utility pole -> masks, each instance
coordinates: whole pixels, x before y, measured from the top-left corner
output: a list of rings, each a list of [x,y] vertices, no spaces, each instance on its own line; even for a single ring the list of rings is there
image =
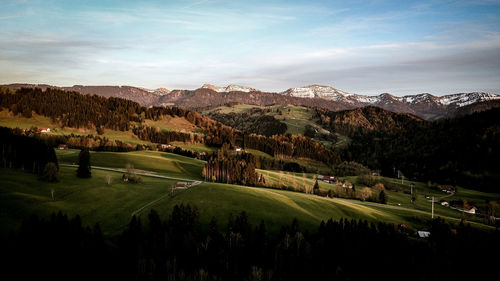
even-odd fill
[[[434,216],[434,195],[432,198],[432,204],[431,202],[432,206],[432,217],[431,217],[433,220]]]

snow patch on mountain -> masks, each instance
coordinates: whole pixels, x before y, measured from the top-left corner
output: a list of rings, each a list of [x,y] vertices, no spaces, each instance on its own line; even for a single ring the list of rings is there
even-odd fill
[[[232,84],[229,85],[225,87],[220,87],[209,84],[205,84],[201,87],[204,88],[213,90],[217,92],[230,92],[234,91],[245,92],[259,91],[259,90],[249,87]]]
[[[291,88],[281,93],[281,94],[289,96],[305,98],[320,98],[351,103],[353,101],[347,97],[355,95],[350,93],[339,90],[329,86],[317,85],[310,85],[302,87],[295,88]]]
[[[449,95],[438,98],[439,102],[444,105],[455,105],[459,107],[462,107],[473,103],[487,101],[500,99],[500,95],[487,93],[472,92],[474,93],[464,93]]]

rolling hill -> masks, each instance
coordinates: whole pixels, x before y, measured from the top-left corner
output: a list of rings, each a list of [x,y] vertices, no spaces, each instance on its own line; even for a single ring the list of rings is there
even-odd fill
[[[328,86],[318,85],[312,85],[290,89],[277,93],[266,92],[246,86],[232,85],[222,87],[206,84],[200,88],[193,90],[176,89],[171,91],[163,88],[152,90],[130,86],[87,86],[77,85],[69,87],[59,87],[42,84],[9,84],[1,86],[9,89],[32,88],[38,87],[43,89],[50,88],[79,92],[83,94],[94,94],[107,97],[119,97],[135,101],[144,106],[177,106],[192,109],[207,107],[219,106],[230,103],[250,104],[260,106],[268,106],[273,104],[318,107],[333,111],[343,110],[369,106],[376,106],[390,111],[413,114],[427,120],[434,120],[449,116],[463,107],[478,103],[492,103],[492,108],[500,98],[499,94],[474,92],[470,93],[461,93],[442,96],[436,96],[426,93],[399,97],[386,93],[375,96],[369,96],[350,93]]]

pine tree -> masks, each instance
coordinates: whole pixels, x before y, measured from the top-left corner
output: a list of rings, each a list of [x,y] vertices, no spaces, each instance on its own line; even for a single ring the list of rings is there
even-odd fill
[[[387,202],[387,195],[385,191],[383,189],[381,192],[380,190],[379,197],[379,202],[383,204],[386,204]]]
[[[320,190],[318,181],[317,178],[313,187],[313,192],[315,195],[319,195],[319,192]]]
[[[58,168],[56,164],[52,162],[48,162],[45,166],[42,174],[41,177],[42,180],[50,182],[57,182],[59,179],[58,172]]]
[[[80,151],[79,156],[79,163],[78,161],[79,166],[77,170],[77,176],[81,178],[90,178],[91,176],[90,156],[89,149],[85,148]]]

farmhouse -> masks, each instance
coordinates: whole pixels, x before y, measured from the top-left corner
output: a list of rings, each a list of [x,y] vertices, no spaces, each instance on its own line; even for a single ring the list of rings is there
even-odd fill
[[[68,145],[62,144],[61,143],[58,147],[59,150],[67,150],[68,149]]]
[[[330,176],[318,175],[317,179],[322,181],[328,183],[332,184],[337,183],[338,179],[338,178],[334,176]]]
[[[49,133],[50,132],[50,128],[41,128],[39,129],[41,133]]]
[[[450,208],[458,210],[458,211],[470,214],[476,214],[477,210],[478,209],[474,206],[467,204],[463,204],[465,205],[450,205]]]
[[[186,182],[177,182],[175,188],[178,189],[187,189],[189,186],[190,185]]]
[[[417,231],[418,236],[421,238],[427,238],[429,237],[431,233],[427,231]]]
[[[440,185],[439,188],[444,192],[448,193],[452,193],[456,190],[455,189],[453,186],[449,185]]]
[[[344,188],[348,188],[352,189],[353,187],[352,183],[348,182],[344,182],[343,184],[342,182],[342,187]]]

